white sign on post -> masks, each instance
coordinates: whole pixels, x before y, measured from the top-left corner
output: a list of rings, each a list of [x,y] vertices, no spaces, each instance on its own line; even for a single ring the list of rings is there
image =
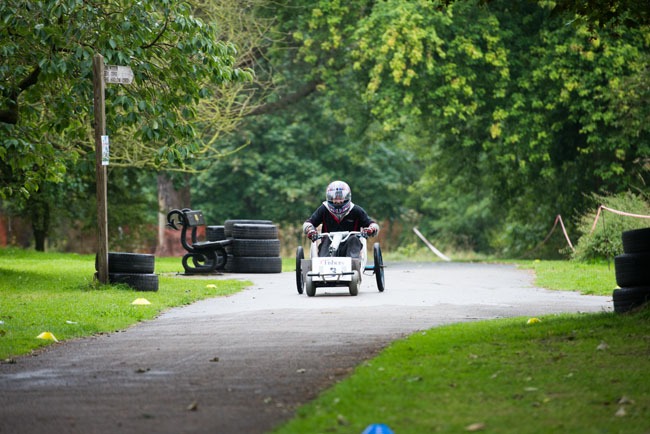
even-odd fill
[[[110,149],[109,140],[109,136],[107,135],[103,135],[101,136],[102,146],[102,157],[101,161],[103,167],[109,165]]]
[[[129,84],[132,83],[134,75],[132,69],[128,66],[106,65],[104,71],[104,77],[105,83]]]

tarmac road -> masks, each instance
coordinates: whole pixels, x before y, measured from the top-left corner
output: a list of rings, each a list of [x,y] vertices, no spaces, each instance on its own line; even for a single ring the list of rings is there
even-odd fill
[[[169,311],[153,321],[141,323],[125,331],[53,345],[33,356],[18,358],[14,364],[0,364],[0,433],[264,433],[291,417],[296,407],[316,396],[322,390],[348,375],[352,369],[394,340],[420,330],[455,322],[567,312],[612,311],[611,297],[582,296],[572,292],[547,291],[532,286],[533,275],[509,265],[453,263],[395,263],[386,267],[386,291],[379,294],[373,276],[364,276],[358,297],[350,297],[346,288],[319,289],[315,297],[296,294],[295,273],[254,275],[225,275],[217,278],[240,278],[254,282],[251,288],[233,296],[208,300]]]

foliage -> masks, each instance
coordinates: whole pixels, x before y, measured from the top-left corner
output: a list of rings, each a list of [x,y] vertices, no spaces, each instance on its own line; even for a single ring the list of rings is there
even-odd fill
[[[3,302],[0,319],[0,360],[26,353],[53,342],[36,338],[41,332],[50,331],[59,341],[123,329],[137,322],[152,319],[168,308],[189,304],[200,299],[231,294],[243,289],[247,283],[239,281],[213,281],[202,279],[182,279],[160,276],[160,291],[146,293],[145,298],[152,303],[146,306],[132,306],[131,302],[142,295],[123,285],[97,286],[93,280],[94,266],[94,255],[82,255],[39,253],[15,249],[0,249],[0,296]],[[162,259],[156,258],[156,272],[170,272],[182,269],[178,258]]]
[[[191,162],[192,168],[206,172],[192,176],[193,205],[203,208],[214,223],[233,217],[263,217],[291,226],[303,219],[321,195],[323,186],[335,176],[351,181],[356,200],[375,217],[405,227],[414,224],[448,250],[468,249],[511,257],[529,254],[557,257],[564,243],[558,236],[536,250],[556,215],[562,215],[570,233],[575,233],[577,218],[592,208],[591,196],[647,190],[650,155],[650,54],[650,31],[644,2],[624,0],[586,5],[573,1],[442,0],[330,1],[288,0],[280,3],[263,0],[215,2],[192,2],[203,21],[224,23],[209,35],[217,41],[234,40],[242,51],[227,51],[226,69],[254,67],[257,81],[239,83],[228,91],[203,77],[204,87],[192,99],[183,86],[198,90],[199,81],[187,84],[176,67],[187,47],[176,38],[170,53],[139,51],[145,58],[131,63],[141,75],[150,72],[151,83],[138,80],[136,87],[109,87],[111,131],[118,163],[137,165],[146,162]],[[89,113],[78,107],[80,117],[66,117],[66,128],[35,130],[28,141],[23,134],[12,134],[38,153],[12,154],[11,164],[23,170],[17,173],[0,154],[0,176],[34,188],[44,179],[60,180],[63,169],[93,156],[88,135]],[[174,17],[184,16],[186,4],[159,3],[152,11],[148,30],[165,21],[165,12],[181,8]],[[119,34],[126,39],[111,49],[109,37],[94,40],[117,60],[133,38]],[[153,74],[153,59],[163,63],[166,82],[179,85],[163,86]],[[140,3],[118,13],[127,21],[138,14]],[[111,31],[118,21],[89,20],[89,29],[96,23]],[[182,30],[168,25],[163,36],[170,40]],[[135,94],[147,83],[149,92],[134,106]],[[34,108],[41,99],[25,98],[20,107]],[[191,26],[199,20],[186,18],[199,39],[209,36]],[[79,97],[56,95],[70,105]],[[26,170],[35,163],[50,172]],[[60,119],[46,111],[41,119]],[[20,126],[0,123],[0,130]],[[23,93],[28,96],[38,87],[32,86]],[[144,30],[133,23],[135,35]],[[75,3],[49,1],[44,5]],[[67,62],[67,71],[78,72]],[[68,59],[55,51],[56,59]]]
[[[273,431],[274,433],[317,432],[345,433],[361,432],[372,423],[384,423],[397,433],[494,431],[504,433],[595,432],[646,432],[650,427],[647,415],[650,395],[646,386],[650,362],[647,357],[638,357],[647,351],[646,337],[650,331],[650,310],[646,309],[636,314],[623,316],[610,313],[545,316],[530,324],[523,318],[458,324],[430,329],[394,343],[376,357],[359,366],[351,376],[322,393],[317,399],[299,408],[295,418]]]
[[[230,148],[245,147],[231,157],[209,162],[211,168],[192,178],[193,192],[193,204],[203,210],[209,220],[218,224],[230,218],[269,218],[286,226],[300,226],[324,199],[324,189],[333,179],[344,179],[351,185],[354,203],[365,208],[374,219],[397,219],[405,212],[400,199],[404,192],[403,186],[410,183],[415,172],[411,155],[390,143],[381,141],[370,142],[366,140],[352,137],[344,133],[344,126],[340,124],[330,110],[320,108],[321,97],[312,101],[303,101],[298,106],[273,115],[251,120],[245,124],[246,136],[231,138]]]
[[[321,2],[313,7],[308,23],[296,33],[304,60],[311,63],[332,92],[360,90],[360,96],[389,136],[397,129],[415,137],[407,146],[425,164],[420,180],[411,186],[410,202],[436,237],[481,249],[495,248],[505,254],[520,254],[537,244],[548,228],[548,221],[559,213],[566,216],[587,206],[584,193],[618,191],[646,185],[649,134],[647,88],[644,84],[648,69],[648,28],[643,25],[627,28],[624,23],[598,29],[549,3],[495,1],[429,2],[389,1],[376,3]]]
[[[601,205],[615,210],[638,215],[650,216],[650,201],[648,195],[635,194],[630,192],[626,192],[615,195],[595,195],[591,196],[592,210],[580,216],[577,227],[581,235],[575,247],[573,258],[582,261],[590,261],[608,259],[610,260],[623,252],[622,240],[621,235],[623,231],[641,228],[650,226],[650,220],[619,215],[604,209],[598,211]]]
[[[106,90],[107,133],[117,139],[113,141],[116,154],[134,154],[150,158],[145,148],[120,149],[120,134],[154,146],[153,154],[155,165],[179,165],[199,148],[192,124],[196,103],[210,95],[210,86],[251,78],[249,71],[234,68],[235,47],[219,40],[216,27],[193,16],[191,6],[186,2],[152,1],[131,2],[124,0],[99,5],[78,0],[31,2],[11,0],[0,3],[0,54],[0,161],[2,165],[2,183],[0,193],[4,198],[34,192],[43,181],[62,182],[65,168],[84,155],[92,153],[91,139],[92,63],[94,54],[103,54],[106,63],[131,66],[134,72],[134,83],[128,87],[109,85]]]

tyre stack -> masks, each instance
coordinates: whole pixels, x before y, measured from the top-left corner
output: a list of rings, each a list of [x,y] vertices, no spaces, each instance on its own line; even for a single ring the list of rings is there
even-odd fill
[[[620,288],[613,291],[614,310],[619,313],[623,313],[641,306],[650,301],[650,227],[622,232],[622,237],[624,253],[615,257],[615,271],[617,284]]]
[[[233,241],[226,249],[228,256],[225,266],[225,271],[235,273],[280,273],[282,269],[282,260],[280,254],[280,242],[278,238],[278,227],[268,220],[227,220],[224,224],[224,236]]]
[[[228,239],[225,233],[225,225],[213,225],[211,226],[206,226],[206,231],[205,236],[207,241],[223,241]],[[218,257],[217,262],[216,271],[224,271],[227,264],[228,257],[220,259],[221,253],[217,252]],[[227,256],[231,250],[231,246],[226,246],[225,248]]]
[[[137,291],[158,291],[159,285],[158,275],[154,274],[155,256],[150,254],[146,254],[115,252],[108,252],[108,261],[109,283],[114,284],[125,284]]]

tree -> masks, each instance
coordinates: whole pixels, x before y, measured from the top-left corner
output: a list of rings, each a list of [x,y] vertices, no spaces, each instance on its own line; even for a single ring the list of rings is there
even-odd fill
[[[90,128],[92,92],[92,56],[101,52],[108,64],[131,65],[135,75],[134,84],[127,87],[107,87],[107,133],[114,137],[116,155],[137,155],[161,167],[179,165],[201,147],[193,126],[197,102],[211,95],[212,86],[251,79],[251,71],[234,67],[236,51],[234,46],[219,39],[216,27],[193,16],[190,4],[183,2],[145,0],[140,2],[123,0],[98,4],[75,0],[50,0],[42,2],[8,0],[0,3],[0,50],[2,61],[0,65],[0,162],[3,168],[0,195],[5,198],[21,193],[26,195],[36,190],[42,181],[62,181],[66,166],[91,151]],[[153,148],[120,149],[119,138],[131,136],[143,144],[152,144]]]
[[[327,83],[353,79],[372,115],[383,124],[386,137],[400,131],[416,138],[409,145],[425,166],[422,178],[412,186],[411,205],[421,212],[427,225],[470,240],[469,245],[523,251],[543,236],[547,224],[558,212],[568,216],[586,206],[584,195],[592,192],[619,191],[635,186],[645,187],[648,167],[647,88],[644,84],[648,69],[648,27],[637,22],[631,27],[624,18],[612,26],[599,29],[571,13],[553,10],[553,2],[467,1],[445,2],[388,0],[383,2],[321,2],[314,6],[308,22],[297,35],[303,57]]]

